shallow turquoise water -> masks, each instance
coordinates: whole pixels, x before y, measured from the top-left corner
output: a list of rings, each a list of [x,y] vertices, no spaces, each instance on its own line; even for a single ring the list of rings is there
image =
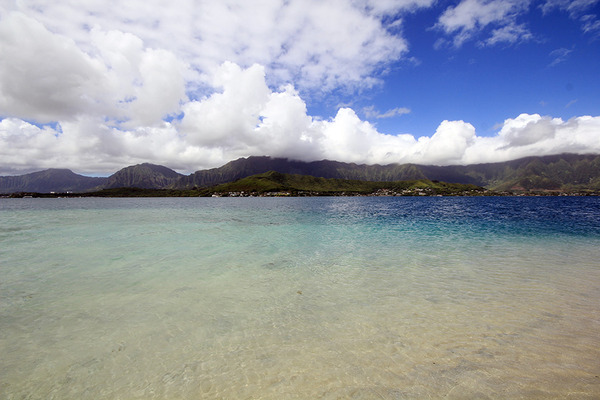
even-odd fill
[[[98,199],[1,199],[0,211],[0,399],[76,399],[109,398],[138,399],[255,398],[561,398],[598,398],[600,389],[600,198],[480,198]]]

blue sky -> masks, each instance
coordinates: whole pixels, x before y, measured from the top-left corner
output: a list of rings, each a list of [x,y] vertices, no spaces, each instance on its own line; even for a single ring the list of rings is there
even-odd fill
[[[144,162],[161,164],[185,173],[218,166],[243,156],[266,155],[310,161],[325,159],[369,164],[412,163],[444,165],[503,161],[526,156],[564,153],[600,153],[600,0],[325,0],[246,0],[148,1],[84,0],[80,1],[6,0],[0,3],[0,175],[18,174],[48,168],[70,168],[79,173],[105,175],[129,165]]]
[[[444,7],[458,2],[444,2],[435,7],[418,11],[405,18],[403,33],[409,44],[408,56],[416,58],[416,62],[402,61],[392,66],[390,72],[383,75],[384,83],[357,99],[350,95],[340,101],[354,104],[358,111],[373,104],[382,112],[398,107],[410,109],[410,113],[384,119],[373,118],[364,112],[358,114],[376,124],[381,131],[392,133],[411,133],[417,136],[429,136],[443,119],[468,121],[475,126],[479,135],[492,136],[507,118],[512,118],[522,113],[549,115],[566,119],[582,115],[597,115],[600,108],[600,31],[583,32],[580,20],[568,17],[568,12],[558,9],[543,13],[539,1],[519,17],[532,33],[530,39],[484,47],[480,42],[486,39],[489,29],[478,33],[459,47],[436,44],[444,35],[434,27]],[[335,107],[316,103],[314,113],[332,113]],[[589,11],[598,15],[598,7],[590,7]]]

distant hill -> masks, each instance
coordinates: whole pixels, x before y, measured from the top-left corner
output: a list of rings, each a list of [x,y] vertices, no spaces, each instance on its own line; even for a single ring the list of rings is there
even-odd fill
[[[287,174],[308,175],[316,177],[355,180],[388,181],[418,179],[426,179],[425,174],[414,164],[392,164],[384,166],[378,165],[361,165],[327,160],[311,162],[306,162],[262,156],[253,156],[232,161],[219,168],[198,171],[179,180],[176,186],[185,188],[211,186],[234,181],[245,177],[270,171],[274,171]]]
[[[505,162],[462,166],[448,166],[444,167],[426,166],[419,167],[428,178],[452,182],[471,183],[491,189],[500,191],[513,190],[562,190],[566,191],[579,190],[600,190],[600,155],[585,155],[564,154],[540,157],[529,157]]]
[[[250,176],[236,181],[215,186],[210,188],[211,193],[227,194],[243,192],[247,194],[253,193],[259,195],[267,193],[287,193],[292,195],[311,194],[372,194],[376,193],[413,195],[426,194],[432,195],[475,194],[481,194],[486,189],[473,185],[438,182],[433,182],[429,180],[409,180],[380,182],[359,180],[352,180],[316,177],[305,175],[278,173],[274,171]]]
[[[453,183],[472,184],[496,190],[600,190],[600,155],[585,155],[563,154],[554,156],[530,157],[506,162],[457,166],[429,166],[414,164],[369,165],[330,161],[304,162],[268,157],[251,157],[235,160],[219,168],[198,171],[181,179],[174,185],[179,188],[206,187],[234,181],[252,175],[273,171],[288,174],[310,175],[315,177],[375,181],[393,181],[427,179]]]
[[[458,166],[431,166],[412,164],[369,165],[328,161],[303,162],[271,157],[248,157],[229,162],[221,167],[198,171],[188,176],[182,175],[166,167],[146,163],[124,168],[107,178],[92,178],[79,175],[64,169],[52,169],[25,175],[0,177],[0,193],[29,192],[82,192],[113,188],[128,188],[185,190],[210,187],[239,180],[250,176],[274,171],[282,174],[305,175],[320,178],[385,182],[426,179],[433,181],[476,185],[499,191],[525,191],[546,190],[569,191],[583,190],[600,191],[600,155],[585,155],[563,154],[543,157],[531,157],[505,162]]]
[[[0,177],[0,193],[31,192],[49,193],[50,192],[78,192],[91,190],[97,187],[104,185],[107,179],[103,178],[88,177],[76,174],[67,169],[49,169],[46,170],[18,176],[4,176]]]
[[[478,196],[489,195],[495,193],[478,186],[426,180],[410,180],[381,182],[337,179],[333,178],[322,178],[305,175],[285,174],[273,171],[267,173],[254,175],[232,182],[210,187],[189,189],[148,189],[133,187],[107,188],[88,192],[67,194],[15,193],[10,197],[23,197],[27,195],[35,197],[81,196],[86,197],[214,197],[283,196],[428,196]]]
[[[67,169],[51,169],[18,176],[6,176],[0,177],[0,193],[33,192],[43,193],[58,192],[85,192],[104,189],[127,187],[132,187],[146,189],[163,189],[171,186],[184,176],[164,166],[145,163],[124,168],[107,178],[95,178],[76,174]]]
[[[107,181],[101,186],[105,189],[111,188],[132,187],[147,189],[161,189],[169,187],[173,185],[180,179],[185,176],[166,167],[147,163],[144,163],[124,168],[107,178]]]

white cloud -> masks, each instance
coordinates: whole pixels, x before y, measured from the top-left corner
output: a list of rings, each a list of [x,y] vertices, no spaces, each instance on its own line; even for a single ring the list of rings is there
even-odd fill
[[[181,0],[175,6],[164,0],[130,0],[126,2],[114,0],[88,0],[77,2],[76,7],[66,1],[25,0],[16,3],[15,8],[44,25],[51,32],[71,38],[86,54],[94,53],[91,30],[96,28],[106,32],[113,31],[127,32],[141,39],[147,48],[168,50],[181,60],[200,72],[199,78],[215,69],[224,61],[231,61],[245,67],[257,63],[265,66],[273,85],[294,82],[301,90],[319,88],[327,91],[342,86],[367,87],[377,82],[371,74],[381,65],[398,60],[408,49],[404,38],[389,32],[382,23],[382,17],[431,5],[432,0],[376,1],[371,0],[355,1],[283,0],[250,1],[240,0]]]
[[[247,146],[253,128],[260,123],[260,112],[265,106],[269,99],[270,91],[266,84],[264,68],[256,64],[244,70],[236,64],[227,62],[213,75],[213,86],[221,89],[221,91],[213,94],[209,97],[187,103],[182,108],[185,115],[181,122],[181,132],[185,134],[189,142],[201,146],[218,146],[232,148],[239,146]]]
[[[129,92],[120,104],[124,109],[128,108],[129,126],[161,124],[163,117],[179,113],[180,104],[187,99],[185,87],[184,72],[187,66],[176,58],[171,52],[161,49],[147,49],[139,54],[138,64],[132,81],[123,82],[122,76],[113,70],[111,74],[114,81],[122,87],[130,84]]]
[[[413,11],[419,8],[431,6],[436,0],[357,0],[353,3],[360,5],[366,9],[371,10],[374,15],[392,15],[397,13],[402,10],[407,11]]]
[[[308,115],[306,105],[296,90],[290,84],[274,91],[267,86],[264,67],[257,64],[245,69],[233,63],[224,63],[209,79],[215,91],[212,95],[182,104],[185,115],[181,120],[132,127],[108,125],[101,116],[76,117],[60,123],[59,127],[37,127],[18,118],[6,118],[0,122],[0,173],[10,173],[54,167],[67,167],[79,172],[111,173],[125,166],[143,162],[162,164],[186,173],[200,169],[219,166],[233,159],[253,155],[266,155],[310,161],[326,159],[369,164],[412,163],[447,165],[502,161],[527,156],[572,152],[579,153],[600,152],[600,117],[579,117],[566,121],[560,119],[526,114],[505,121],[494,137],[479,137],[471,124],[463,121],[443,121],[431,137],[416,138],[411,135],[389,135],[379,132],[374,125],[360,119],[351,108],[341,108],[335,117],[325,120]]]
[[[519,41],[532,39],[532,35],[524,25],[516,23],[517,16],[528,9],[530,0],[462,0],[458,5],[449,7],[440,17],[436,26],[449,35],[453,35],[453,45],[459,48],[465,41],[469,40],[489,26],[497,27],[484,43],[491,45],[502,42],[514,43]]]
[[[466,163],[475,163],[501,161],[536,155],[548,155],[564,153],[576,153],[581,154],[596,153],[600,152],[600,117],[585,116],[572,118],[566,122],[559,118],[543,117],[537,114],[522,114],[515,118],[506,120],[497,135],[493,137],[478,137],[474,143],[466,151],[462,160]]]
[[[558,119],[554,121],[548,118],[543,118],[538,115],[533,115],[521,114],[518,118],[505,121],[504,125],[500,131],[499,135],[505,143],[504,148],[512,148],[530,145],[553,139],[556,133],[555,126],[563,122]]]
[[[295,159],[310,159],[319,158],[318,146],[314,143],[322,137],[321,133],[318,128],[318,121],[307,115],[306,105],[292,86],[288,85],[279,92],[270,93],[268,100],[260,112],[260,123],[252,132],[252,147],[256,154],[279,154],[283,157],[287,157]]]
[[[371,123],[361,120],[352,108],[340,107],[335,117],[324,120],[308,114],[304,94],[309,88],[312,96],[338,88],[362,88],[377,84],[377,71],[382,65],[399,60],[408,49],[405,40],[388,24],[398,12],[408,12],[431,5],[433,0],[375,1],[268,0],[263,2],[182,0],[175,8],[160,0],[132,0],[128,2],[81,0],[76,7],[67,1],[23,0],[0,9],[0,119],[0,174],[54,167],[70,168],[78,172],[111,173],[127,165],[150,161],[186,172],[221,165],[233,159],[251,155],[268,155],[309,161],[323,159],[362,163],[422,163],[445,164],[499,161],[527,155],[550,154],[563,151],[600,152],[599,117],[580,117],[567,121],[525,114],[505,122],[496,137],[478,137],[473,126],[463,121],[443,121],[431,137],[383,134]],[[527,35],[526,28],[516,24],[515,15],[524,7],[513,1],[466,0],[446,10],[438,25],[460,44],[485,27],[495,28],[487,43],[511,42]],[[391,118],[411,111],[400,107],[381,112],[372,107],[362,111],[370,118]]]
[[[531,40],[533,39],[533,35],[529,31],[523,24],[518,25],[513,23],[493,30],[491,34],[491,37],[486,40],[484,44],[491,46],[501,43],[505,43],[510,44]]]
[[[466,151],[475,143],[476,139],[475,128],[470,124],[463,121],[443,121],[439,126],[432,137],[423,137],[419,139],[420,148],[419,153],[422,163],[442,165],[460,164],[463,163],[463,159]]]
[[[17,12],[4,16],[0,23],[0,99],[0,109],[2,114],[24,118],[34,119],[41,122],[49,122],[103,109],[108,105],[97,102],[97,99],[108,95],[103,84],[103,65],[79,50],[75,43],[68,38],[53,34],[37,21]]]
[[[37,21],[19,12],[12,12],[0,20],[0,109],[1,115],[17,117],[42,123],[73,120],[83,116],[96,116],[116,121],[131,121],[131,125],[160,123],[166,115],[177,112],[180,103],[186,99],[184,76],[187,66],[168,51],[160,49],[144,49],[142,41],[134,35],[115,31],[105,32],[95,28],[92,32],[91,55],[81,50],[74,41],[64,36],[53,33]]]
[[[352,109],[342,107],[333,119],[319,123],[317,127],[320,136],[316,142],[318,153],[322,154],[321,158],[350,162],[371,164],[380,163],[388,164],[404,158],[408,155],[411,147],[415,145],[416,141],[411,135],[400,135],[396,136],[379,133],[374,126],[365,121],[361,121]]]

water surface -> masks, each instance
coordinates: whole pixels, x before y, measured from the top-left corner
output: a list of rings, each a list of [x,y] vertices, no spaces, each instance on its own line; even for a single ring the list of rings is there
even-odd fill
[[[40,399],[355,398],[599,398],[600,385],[600,198],[424,198],[64,199],[1,199],[0,209],[0,399]]]

